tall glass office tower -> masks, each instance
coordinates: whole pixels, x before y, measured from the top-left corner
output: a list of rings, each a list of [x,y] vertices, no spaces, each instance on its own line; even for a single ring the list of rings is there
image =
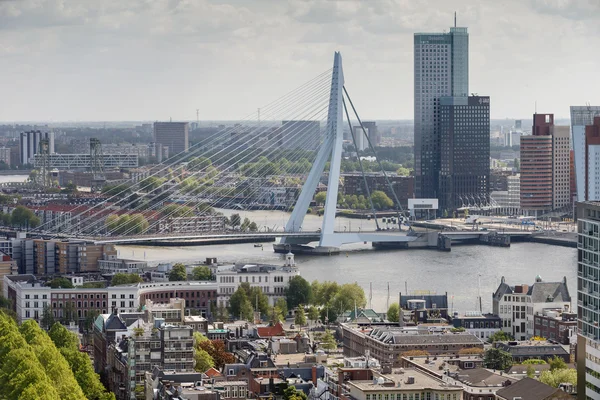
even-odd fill
[[[415,190],[417,198],[438,198],[438,180],[440,168],[440,153],[439,116],[440,108],[439,99],[446,96],[463,97],[468,97],[468,30],[464,27],[451,27],[449,33],[415,33],[414,38],[414,138]]]

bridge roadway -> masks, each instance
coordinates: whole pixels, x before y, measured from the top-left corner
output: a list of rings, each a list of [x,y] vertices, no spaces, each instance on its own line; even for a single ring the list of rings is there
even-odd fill
[[[316,231],[305,231],[303,232],[285,232],[217,233],[183,235],[179,234],[151,235],[146,236],[142,235],[123,237],[101,237],[85,238],[97,244],[129,244],[153,242],[186,241],[199,241],[204,240],[209,241],[220,240],[224,241],[242,239],[249,241],[253,240],[257,242],[272,240],[283,237],[297,238],[306,243],[319,241],[322,232]],[[408,242],[417,240],[418,236],[407,235],[407,231],[387,230],[380,231],[340,232],[334,233],[338,245],[359,242]],[[516,238],[525,238],[531,236],[532,232],[518,231],[514,232],[506,231],[502,232],[492,231],[445,231],[439,232],[457,242],[474,239],[493,233],[510,236]]]

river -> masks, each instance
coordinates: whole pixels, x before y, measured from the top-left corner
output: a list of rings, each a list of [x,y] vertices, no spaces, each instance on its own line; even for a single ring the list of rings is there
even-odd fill
[[[0,183],[15,182],[24,182],[28,179],[29,175],[0,175]]]
[[[491,312],[493,293],[504,275],[508,284],[532,284],[538,274],[546,281],[559,281],[566,275],[570,293],[574,302],[577,296],[576,265],[576,249],[535,243],[513,243],[510,248],[491,247],[480,245],[455,246],[449,253],[432,250],[373,250],[371,246],[360,243],[343,247],[344,252],[338,256],[297,256],[296,260],[302,276],[308,280],[329,280],[345,283],[357,282],[363,287],[368,299],[370,283],[372,287],[372,307],[383,312],[387,303],[387,287],[389,282],[390,302],[397,301],[398,293],[407,287],[409,292],[426,290],[440,294],[447,293],[455,311],[463,312],[477,310],[477,295],[481,292],[484,312]],[[236,262],[281,264],[284,256],[273,253],[271,244],[265,244],[263,249],[254,247],[250,244],[174,247],[118,246],[120,258],[144,259],[152,264],[163,262],[197,262],[209,257],[216,257],[221,262]],[[280,230],[290,214],[276,211],[239,211],[242,218],[248,217],[260,226],[266,226]],[[371,231],[375,226],[373,221],[336,218],[336,229],[343,231],[345,226],[355,230],[359,227]],[[320,227],[321,218],[307,214],[303,230],[315,230]],[[223,211],[228,215],[237,211]]]

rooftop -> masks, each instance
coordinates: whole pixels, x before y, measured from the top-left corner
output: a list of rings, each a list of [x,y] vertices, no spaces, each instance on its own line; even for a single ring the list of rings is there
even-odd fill
[[[352,387],[364,392],[370,392],[374,391],[379,392],[391,391],[395,392],[402,389],[411,390],[426,390],[430,389],[445,390],[458,390],[462,391],[462,387],[450,385],[438,379],[415,369],[399,370],[391,374],[380,375],[375,379],[367,381],[350,381],[346,383],[350,386],[350,391],[352,394]],[[412,381],[414,383],[408,383]]]

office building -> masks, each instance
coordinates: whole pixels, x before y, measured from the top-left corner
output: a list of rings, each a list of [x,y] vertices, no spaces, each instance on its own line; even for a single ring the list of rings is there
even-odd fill
[[[439,106],[439,98],[447,96],[460,97],[467,97],[469,92],[468,79],[469,75],[468,64],[468,32],[466,27],[451,27],[449,33],[415,33],[414,38],[414,111],[415,181],[416,197],[421,198],[437,198],[438,183],[437,178],[439,168],[439,137],[438,132],[440,111]]]
[[[516,215],[520,214],[520,174],[516,174],[507,177],[507,190],[503,191],[491,191],[490,197],[493,205],[496,211],[504,215]]]
[[[44,139],[48,140],[49,150],[49,154],[54,154],[54,132],[29,131],[20,133],[20,160],[21,164],[33,164],[34,156],[40,152],[40,142]]]
[[[486,205],[489,203],[490,179],[490,97],[476,96],[462,97],[441,97],[439,101],[439,137],[440,159],[439,184],[438,195],[441,209],[449,213],[468,204]]]
[[[280,129],[278,133],[280,147],[286,149],[296,149],[315,150],[320,146],[321,136],[320,121],[302,120],[291,120],[289,121],[283,121]]]
[[[362,129],[360,125],[353,128],[354,138],[356,142],[356,151],[362,151],[369,148],[369,140],[372,146],[377,146],[380,144],[381,140],[376,123],[377,122],[371,121],[366,121],[362,123]]]
[[[189,124],[186,122],[154,122],[154,142],[162,145],[163,146],[168,146],[170,155],[176,155],[189,150]]]
[[[600,171],[597,170],[600,168],[600,116],[594,118],[593,123],[585,126],[584,135],[584,140],[585,150],[583,156],[584,161],[583,198],[587,201],[591,201],[600,200]]]
[[[493,295],[493,314],[501,317],[502,323],[501,330],[511,335],[517,340],[527,340],[534,335],[534,316],[543,314],[549,310],[559,310],[567,313],[570,309],[571,298],[568,289],[566,277],[560,282],[544,282],[541,277],[537,276],[534,284],[530,285],[524,284],[509,286],[503,276],[499,286]]]
[[[522,136],[520,142],[521,156],[521,209],[529,215],[537,216],[542,213],[563,208],[571,204],[570,191],[570,140],[568,127],[554,126],[554,114],[534,114],[532,130],[532,135]]]
[[[6,147],[0,147],[0,162],[2,162],[9,166],[11,165],[11,149]]]
[[[585,132],[586,126],[592,125],[596,116],[600,116],[600,106],[570,106],[571,120],[571,128],[573,144],[575,171],[576,179],[577,201],[596,200],[592,198],[587,198],[585,194],[586,164],[586,155],[587,149],[586,145]]]
[[[600,398],[600,268],[599,264],[600,252],[600,202],[579,202],[576,204],[578,231],[578,257],[577,261],[578,285],[578,314],[577,363],[578,393],[581,398]],[[586,385],[586,381],[592,383],[592,385]]]

